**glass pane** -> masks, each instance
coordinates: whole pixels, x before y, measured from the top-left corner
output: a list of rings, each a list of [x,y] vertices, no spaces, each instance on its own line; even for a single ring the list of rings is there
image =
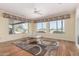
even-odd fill
[[[28,24],[26,23],[22,23],[24,24],[20,24],[14,25],[14,33],[25,33],[26,31],[27,29],[28,31]]]
[[[46,22],[40,22],[42,23],[37,23],[37,31],[42,31],[46,32]]]
[[[56,29],[56,21],[51,21],[49,23],[50,25],[50,29],[54,29],[52,30]]]
[[[13,34],[13,28],[12,27],[14,26],[10,25],[9,26],[9,34]]]
[[[42,25],[44,24],[40,23],[37,23],[37,29],[42,29]]]
[[[12,28],[12,25],[9,25],[9,28]]]
[[[26,29],[26,33],[28,33],[29,28],[28,25],[30,24],[27,23],[23,23],[25,24],[22,24],[24,29]]]
[[[65,29],[64,24],[65,26],[64,21],[65,20],[59,20],[58,23],[58,31],[64,31]]]
[[[46,22],[43,22],[43,28],[45,31],[46,27]]]
[[[63,28],[62,29],[64,33],[65,30],[65,20],[63,20]]]
[[[59,24],[57,24],[59,32],[62,28],[62,25],[64,25],[60,22],[63,20],[59,20],[56,22]]]

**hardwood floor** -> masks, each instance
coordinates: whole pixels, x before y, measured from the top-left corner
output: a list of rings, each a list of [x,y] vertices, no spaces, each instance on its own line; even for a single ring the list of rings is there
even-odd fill
[[[31,56],[33,55],[23,50],[18,47],[14,46],[16,45],[11,44],[10,45],[2,47],[0,47],[0,55],[3,56]],[[6,45],[7,45],[7,44],[6,43]]]
[[[66,41],[61,41],[63,40],[59,41],[60,42],[59,47],[57,50],[53,50],[52,53],[52,55],[57,56],[79,56],[79,49],[76,48],[78,47],[76,47],[74,42]]]
[[[0,43],[0,56],[32,56],[32,54],[31,53],[27,52],[19,48],[20,48],[15,46],[14,44],[12,44],[14,41],[11,41],[11,42],[4,42],[4,43]],[[16,40],[15,40],[16,41]]]
[[[79,49],[77,49],[74,42],[67,41],[61,40],[57,40],[59,41],[59,45],[58,49],[54,50],[51,51],[51,56],[79,56]],[[3,56],[34,56],[32,54],[19,48],[20,47],[17,47],[14,45],[10,43],[6,42],[7,43],[1,43],[0,46],[0,55]],[[46,57],[48,55],[47,53]]]

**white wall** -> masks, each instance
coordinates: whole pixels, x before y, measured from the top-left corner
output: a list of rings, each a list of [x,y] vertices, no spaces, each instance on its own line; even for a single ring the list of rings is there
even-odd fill
[[[79,32],[79,6],[76,10],[76,18],[75,22],[76,20],[75,25],[75,38],[76,40],[75,40],[76,44],[76,45],[79,49],[78,41],[77,41],[78,40]]]

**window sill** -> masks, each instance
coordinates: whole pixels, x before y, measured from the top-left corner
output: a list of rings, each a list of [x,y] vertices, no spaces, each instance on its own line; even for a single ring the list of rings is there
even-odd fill
[[[63,34],[66,32],[60,31],[55,31],[52,33]]]
[[[44,31],[37,31],[37,33],[47,33]]]

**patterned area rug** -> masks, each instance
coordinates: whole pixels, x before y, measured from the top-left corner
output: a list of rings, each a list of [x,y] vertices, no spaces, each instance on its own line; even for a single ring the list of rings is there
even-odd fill
[[[22,43],[14,43],[15,45],[24,50],[34,55],[35,56],[44,56],[47,51],[45,48],[46,48],[46,46],[39,44],[28,44],[24,43],[20,42]]]

